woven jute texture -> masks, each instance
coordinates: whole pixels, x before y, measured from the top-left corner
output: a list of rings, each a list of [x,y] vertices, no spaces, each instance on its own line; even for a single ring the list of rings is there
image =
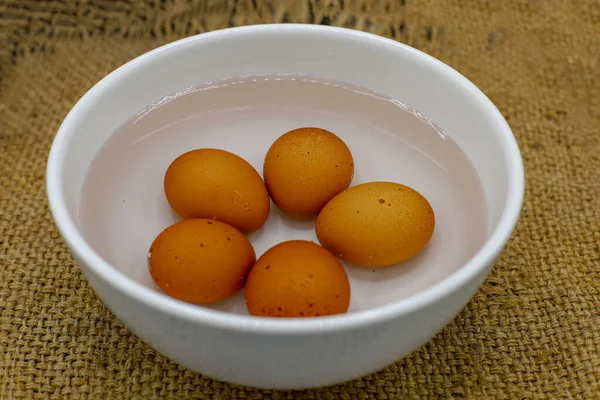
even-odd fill
[[[1,0],[0,11],[0,399],[139,399],[162,398],[185,399],[328,399],[487,398],[510,399],[600,398],[600,2],[596,0],[405,0],[289,0],[191,1],[175,0],[57,1]],[[511,125],[520,145],[526,168],[526,197],[521,219],[504,253],[481,289],[455,320],[427,344],[403,360],[371,376],[339,386],[304,392],[259,391],[215,382],[168,361],[134,336],[98,299],[75,264],[53,225],[45,197],[45,164],[53,136],[70,107],[100,78],[135,56],[177,38],[229,26],[266,22],[306,22],[345,26],[377,33],[412,45],[448,63],[473,81],[494,101]]]

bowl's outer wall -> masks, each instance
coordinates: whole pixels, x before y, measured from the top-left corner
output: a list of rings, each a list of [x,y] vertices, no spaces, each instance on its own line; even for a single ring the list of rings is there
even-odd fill
[[[130,297],[106,283],[80,260],[76,259],[93,288],[120,320],[125,321],[128,327],[145,342],[172,360],[212,378],[251,387],[270,389],[305,389],[327,386],[340,383],[372,373],[399,360],[426,342],[443,328],[464,306],[474,294],[493,266],[489,265],[459,290],[417,312],[384,322],[348,330],[310,334],[284,334],[269,335],[262,333],[218,329],[199,323],[174,317],[163,311],[155,309],[141,302],[132,301]]]
[[[473,295],[489,271],[515,224],[522,199],[522,164],[508,126],[494,107],[475,87],[448,67],[410,48],[369,35],[334,28],[286,26],[265,26],[240,28],[188,39],[138,58],[109,76],[89,91],[66,118],[55,142],[57,150],[50,155],[48,184],[50,205],[58,226],[83,272],[104,302],[137,335],[167,357],[211,377],[238,384],[264,388],[299,389],[339,383],[378,370],[406,355],[428,340],[455,316]],[[261,320],[257,329],[246,321],[238,328],[230,316],[208,318],[168,300],[157,300],[159,295],[136,285],[114,271],[88,246],[77,231],[78,205],[85,172],[97,149],[118,126],[149,103],[204,80],[254,73],[274,73],[282,71],[346,80],[399,98],[429,116],[451,135],[469,156],[482,180],[489,212],[491,228],[504,224],[503,233],[495,236],[495,242],[447,282],[443,282],[426,293],[408,299],[384,311],[374,310],[368,312],[369,317],[348,314],[338,326],[319,329],[321,322],[299,332],[288,329],[273,329]]]

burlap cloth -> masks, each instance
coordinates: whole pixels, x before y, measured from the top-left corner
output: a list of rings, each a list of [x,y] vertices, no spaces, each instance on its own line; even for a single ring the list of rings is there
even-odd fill
[[[0,11],[0,398],[108,398],[294,399],[498,398],[503,399],[600,398],[600,2],[596,0],[421,0],[401,0],[203,1],[69,1],[1,0]],[[519,142],[524,159],[527,177],[525,205],[516,232],[486,283],[460,315],[445,330],[412,355],[379,373],[336,387],[304,392],[258,391],[211,381],[168,361],[131,334],[95,296],[58,235],[47,208],[44,182],[47,153],[61,120],[79,97],[104,75],[140,53],[177,38],[226,26],[266,22],[310,22],[354,27],[398,39],[434,55],[459,70],[487,93],[507,118]]]

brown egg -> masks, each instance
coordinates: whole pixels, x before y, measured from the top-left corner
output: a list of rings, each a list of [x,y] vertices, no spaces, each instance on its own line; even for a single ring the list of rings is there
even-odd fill
[[[350,286],[345,270],[338,260],[329,252],[317,244],[308,241],[294,240],[281,243],[271,248],[260,257],[249,274],[245,289],[246,302],[249,313],[255,316],[282,317],[306,317],[339,314],[347,312],[350,300]]]
[[[334,134],[326,130],[317,128],[308,127],[293,130],[279,137],[272,145],[268,151],[265,159],[263,173],[270,196],[276,205],[287,215],[296,219],[307,219],[317,216],[324,205],[336,195],[350,186],[354,172],[354,164],[352,154],[344,142]]]
[[[254,250],[248,239],[238,230],[224,223],[208,219],[188,219],[173,224],[160,233],[152,243],[148,256],[150,274],[158,287],[170,296],[191,303],[202,304],[215,302],[231,296],[242,288],[248,273],[256,258]]]
[[[164,189],[167,200],[175,212],[183,218],[209,218],[221,221],[233,226],[244,233],[250,233],[263,226],[269,214],[270,208],[270,200],[264,182],[258,173],[247,161],[232,153],[217,149],[196,149],[183,154],[174,160],[168,168],[164,178]]]
[[[341,193],[328,203],[317,218],[316,233],[321,244],[342,260],[358,265],[367,266],[386,266],[407,260],[419,253],[429,241],[434,231],[435,221],[434,213],[428,201],[418,192],[407,186],[390,182],[372,182],[355,186]]]

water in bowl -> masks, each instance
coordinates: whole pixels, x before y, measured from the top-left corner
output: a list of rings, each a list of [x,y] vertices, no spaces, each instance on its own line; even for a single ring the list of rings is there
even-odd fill
[[[163,178],[168,165],[180,154],[195,148],[220,148],[233,152],[246,159],[261,173],[263,160],[270,145],[282,134],[298,127],[313,126],[330,130],[343,139],[352,151],[355,162],[354,184],[377,180],[392,181],[410,186],[422,193],[430,201],[436,216],[436,226],[431,241],[421,253],[409,261],[393,266],[379,269],[347,267],[353,293],[349,312],[367,309],[408,297],[450,275],[471,258],[487,237],[487,217],[484,191],[474,167],[456,143],[432,122],[401,102],[363,88],[336,81],[296,75],[260,75],[209,82],[169,96],[139,112],[119,128],[97,153],[88,171],[82,193],[80,222],[85,238],[104,259],[127,276],[158,292],[147,270],[147,254],[149,246],[158,233],[179,219],[167,203],[163,190]],[[250,236],[258,256],[275,244],[288,239],[316,240],[314,221],[298,222],[288,220],[274,205],[265,227]],[[242,292],[208,307],[247,315]]]

